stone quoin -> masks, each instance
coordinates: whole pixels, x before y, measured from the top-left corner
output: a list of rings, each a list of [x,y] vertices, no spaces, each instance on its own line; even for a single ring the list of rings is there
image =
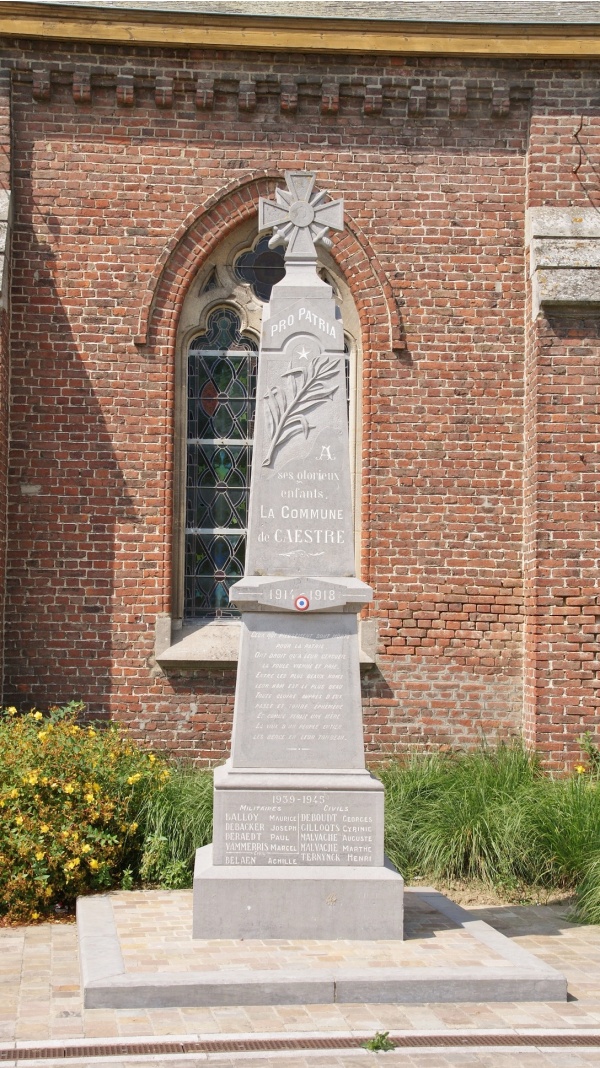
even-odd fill
[[[26,709],[82,698],[90,716],[124,722],[146,743],[201,763],[221,763],[230,751],[241,620],[227,593],[249,565],[256,579],[277,576],[272,598],[309,598],[310,608],[292,614],[299,629],[314,617],[310,590],[293,584],[298,561],[322,559],[313,592],[343,600],[336,582],[357,576],[373,590],[373,601],[359,609],[360,674],[365,751],[372,762],[410,747],[466,746],[522,734],[552,768],[570,768],[579,755],[578,736],[596,729],[600,692],[599,509],[600,245],[598,180],[600,36],[595,2],[361,3],[318,2],[300,19],[282,2],[0,2],[0,670],[2,703]],[[276,433],[254,440],[255,412],[268,402],[256,391],[260,324],[272,290],[286,274],[280,245],[268,247],[273,228],[288,236],[276,195],[288,171],[316,173],[318,187],[344,199],[345,230],[318,220],[330,201],[309,204],[289,224],[317,235],[327,225],[329,245],[318,241],[318,279],[333,290],[341,319],[302,292],[269,324],[260,358],[282,352],[298,386],[326,391],[331,360],[340,383],[322,413],[345,408],[349,422],[349,478],[338,483],[339,445],[324,427],[311,465],[293,460],[306,430],[300,419],[289,439],[276,408],[291,380],[270,394]],[[250,472],[260,468],[265,494],[248,516]],[[263,670],[291,686],[294,667],[265,659]],[[259,198],[274,205],[269,231],[258,231]],[[266,691],[258,672],[252,685],[256,718]],[[268,608],[254,614],[258,646]],[[348,634],[327,640],[343,649]],[[282,835],[277,819],[264,834]]]

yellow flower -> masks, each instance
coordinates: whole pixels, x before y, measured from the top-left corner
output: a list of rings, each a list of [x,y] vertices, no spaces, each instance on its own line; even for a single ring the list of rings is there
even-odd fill
[[[134,833],[138,828],[138,823],[134,822],[132,822],[129,827],[130,832]]]
[[[7,710],[10,715],[13,716],[17,714],[17,708],[13,706],[9,706]]]
[[[90,803],[94,801],[94,797],[93,793],[89,793],[85,795],[85,800]]]
[[[39,731],[37,735],[38,739],[43,741],[47,736],[47,731]]]
[[[64,792],[68,794],[70,794],[74,793],[75,788],[74,784],[70,783],[66,783],[63,788]]]
[[[91,851],[91,846],[88,844],[83,844],[81,848],[81,850],[82,854],[86,854]]]
[[[37,711],[34,713],[32,713],[34,719],[38,721],[42,719],[43,719],[43,715],[41,712]]]
[[[12,798],[14,798],[18,797],[18,790],[15,788],[11,791],[9,796]]]
[[[31,913],[31,918],[35,920],[38,919],[40,914],[36,911],[35,911]]]
[[[142,776],[141,773],[136,773],[128,778],[128,784],[133,784],[140,780]]]
[[[150,754],[148,759],[150,763],[154,763],[156,761],[156,757],[154,754]]]
[[[165,780],[169,778],[170,776],[170,772],[166,769],[161,773],[160,778],[161,780]]]
[[[38,778],[36,773],[31,773],[27,780],[27,782],[31,785],[36,785],[38,782]]]
[[[94,736],[96,735],[96,731],[91,727],[88,728],[88,733],[90,736]]]
[[[44,891],[44,895],[47,897],[52,897],[53,892],[51,887],[46,887]]]
[[[580,775],[584,773],[585,773],[586,769],[584,765],[579,764],[575,766],[575,771]]]
[[[93,858],[89,860],[89,865],[92,870],[96,870],[100,867],[98,860],[97,860]]]
[[[44,853],[42,851],[38,851],[34,854],[36,859],[41,861],[44,857]]]
[[[19,826],[23,824],[23,817],[19,815],[19,816],[16,817],[15,822]]]
[[[40,830],[42,834],[48,833],[49,829],[48,825],[44,823],[40,826]]]

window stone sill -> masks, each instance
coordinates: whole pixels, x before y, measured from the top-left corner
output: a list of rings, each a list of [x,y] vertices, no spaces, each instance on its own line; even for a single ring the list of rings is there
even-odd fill
[[[241,624],[238,620],[212,621],[174,629],[171,624],[171,617],[161,614],[157,619],[155,646],[155,660],[164,669],[192,669],[201,666],[232,666],[237,664]],[[360,668],[366,668],[376,663],[376,654],[378,627],[376,620],[359,621]]]

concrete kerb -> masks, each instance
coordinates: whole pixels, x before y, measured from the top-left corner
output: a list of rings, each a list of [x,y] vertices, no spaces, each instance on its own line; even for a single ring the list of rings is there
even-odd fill
[[[81,975],[85,1008],[144,1008],[300,1004],[373,1003],[566,1001],[567,992],[566,977],[482,921],[472,919],[469,913],[431,888],[410,888],[406,893],[413,895],[464,930],[471,938],[495,952],[504,962],[502,967],[383,968],[370,971],[352,968],[322,972],[312,977],[306,973],[257,971],[253,976],[246,970],[223,972],[176,972],[137,973],[126,971],[110,895],[79,899],[77,913]]]

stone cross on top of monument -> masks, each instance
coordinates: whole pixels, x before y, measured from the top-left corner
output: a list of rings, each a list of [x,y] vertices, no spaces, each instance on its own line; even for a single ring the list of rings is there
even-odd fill
[[[259,198],[259,232],[273,228],[273,234],[268,246],[272,248],[282,244],[286,246],[285,261],[316,259],[315,245],[319,243],[331,248],[332,241],[327,235],[328,229],[343,230],[343,200],[322,202],[327,195],[326,191],[315,191],[315,175],[309,172],[289,171],[285,173],[288,190],[277,187],[275,193],[276,201]]]

